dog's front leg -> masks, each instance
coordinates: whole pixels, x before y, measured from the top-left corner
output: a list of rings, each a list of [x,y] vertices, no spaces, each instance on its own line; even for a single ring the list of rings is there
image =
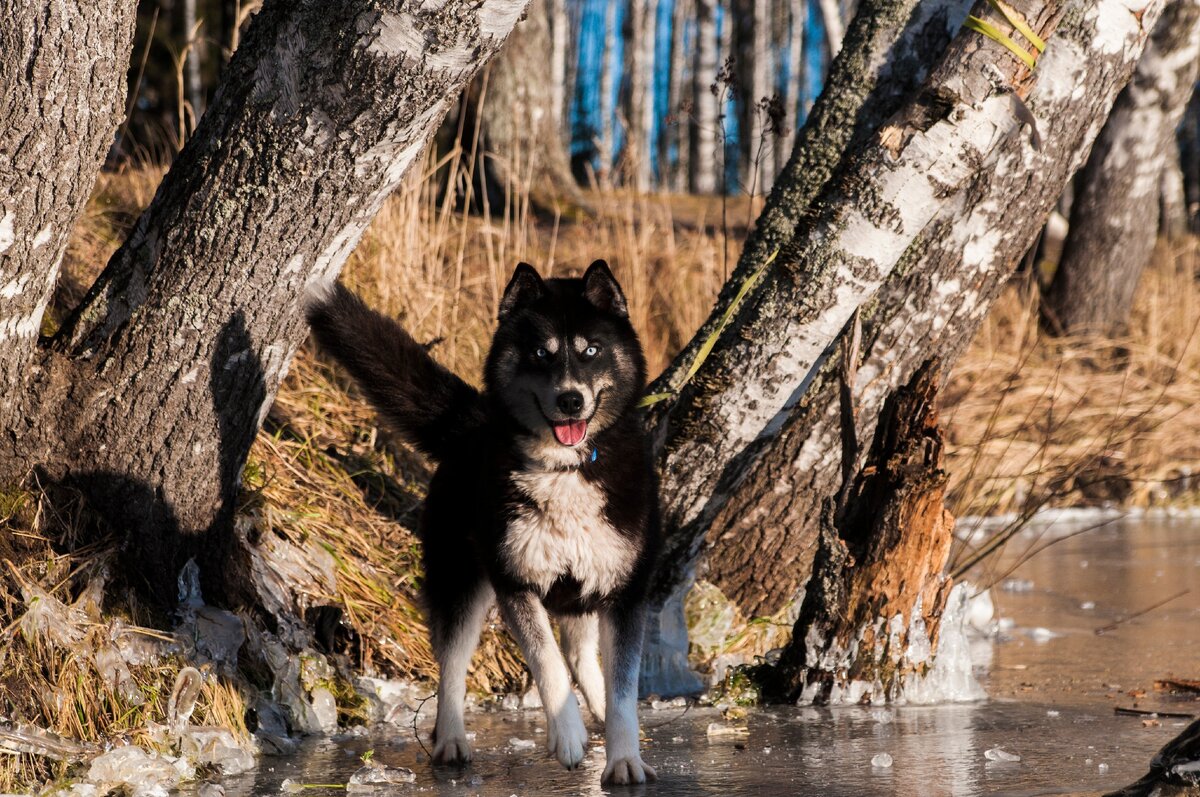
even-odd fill
[[[656,771],[641,759],[639,748],[639,733],[637,711],[638,683],[645,618],[644,608],[640,606],[628,608],[619,605],[603,612],[601,616],[600,633],[601,656],[606,686],[606,719],[605,724],[607,759],[602,778],[602,785],[630,784],[656,780]]]
[[[536,683],[546,714],[548,724],[547,745],[550,753],[569,769],[573,769],[581,763],[586,752],[587,734],[571,684],[567,668],[553,634],[548,614],[538,598],[532,592],[522,592],[499,597],[499,604],[507,627],[520,646]]]

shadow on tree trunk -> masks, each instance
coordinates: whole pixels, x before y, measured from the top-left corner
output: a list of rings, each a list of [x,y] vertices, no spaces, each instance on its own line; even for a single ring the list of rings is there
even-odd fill
[[[121,540],[121,564],[132,585],[158,610],[171,611],[178,601],[178,574],[188,559],[195,559],[200,569],[202,587],[206,600],[216,605],[233,606],[253,603],[253,587],[244,550],[235,543],[234,524],[242,472],[255,430],[240,422],[241,405],[261,406],[267,396],[262,365],[254,351],[243,314],[238,311],[220,330],[211,360],[209,387],[212,393],[219,434],[218,474],[223,498],[207,528],[184,528],[173,505],[148,483],[127,473],[104,470],[73,473],[61,481],[61,487],[82,493],[88,508],[99,518],[121,518],[122,528],[101,525],[96,531],[116,533]],[[129,529],[137,529],[138,539],[129,536]]]

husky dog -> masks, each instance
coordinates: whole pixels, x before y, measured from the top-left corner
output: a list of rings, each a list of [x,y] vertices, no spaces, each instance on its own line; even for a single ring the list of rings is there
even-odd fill
[[[420,530],[425,572],[423,595],[440,676],[433,762],[458,765],[472,758],[464,726],[465,679],[486,615],[494,602],[522,650],[545,706],[548,751],[570,770],[584,759],[588,738],[571,683],[572,674],[593,716],[605,724],[607,760],[602,783],[640,783],[657,776],[640,758],[636,704],[646,591],[659,546],[657,482],[636,407],[645,385],[645,360],[621,289],[604,261],[595,261],[581,279],[542,279],[532,265],[518,264],[499,306],[499,323],[487,360],[482,394],[436,362],[394,321],[370,309],[340,283],[311,298],[306,313],[319,344],[349,371],[386,421],[438,464],[424,507]],[[554,638],[550,619],[557,619],[562,651]]]

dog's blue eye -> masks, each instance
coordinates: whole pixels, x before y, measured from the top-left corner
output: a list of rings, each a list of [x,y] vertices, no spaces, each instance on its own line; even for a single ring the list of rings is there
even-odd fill
[[[592,345],[587,347],[584,352],[584,356],[587,358],[593,358],[598,355],[600,349],[596,346]]]
[[[545,359],[549,353],[547,349],[543,347],[539,347],[535,352],[535,356],[539,359]]]

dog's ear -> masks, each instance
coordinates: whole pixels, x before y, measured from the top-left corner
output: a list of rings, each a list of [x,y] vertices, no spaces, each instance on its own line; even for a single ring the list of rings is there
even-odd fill
[[[596,260],[589,267],[583,276],[583,294],[590,303],[599,309],[622,318],[628,318],[628,309],[625,297],[617,281],[604,260]]]
[[[499,318],[503,319],[520,307],[534,301],[545,294],[545,286],[542,279],[534,267],[527,263],[521,262],[516,267],[511,278],[506,287],[499,306]]]

